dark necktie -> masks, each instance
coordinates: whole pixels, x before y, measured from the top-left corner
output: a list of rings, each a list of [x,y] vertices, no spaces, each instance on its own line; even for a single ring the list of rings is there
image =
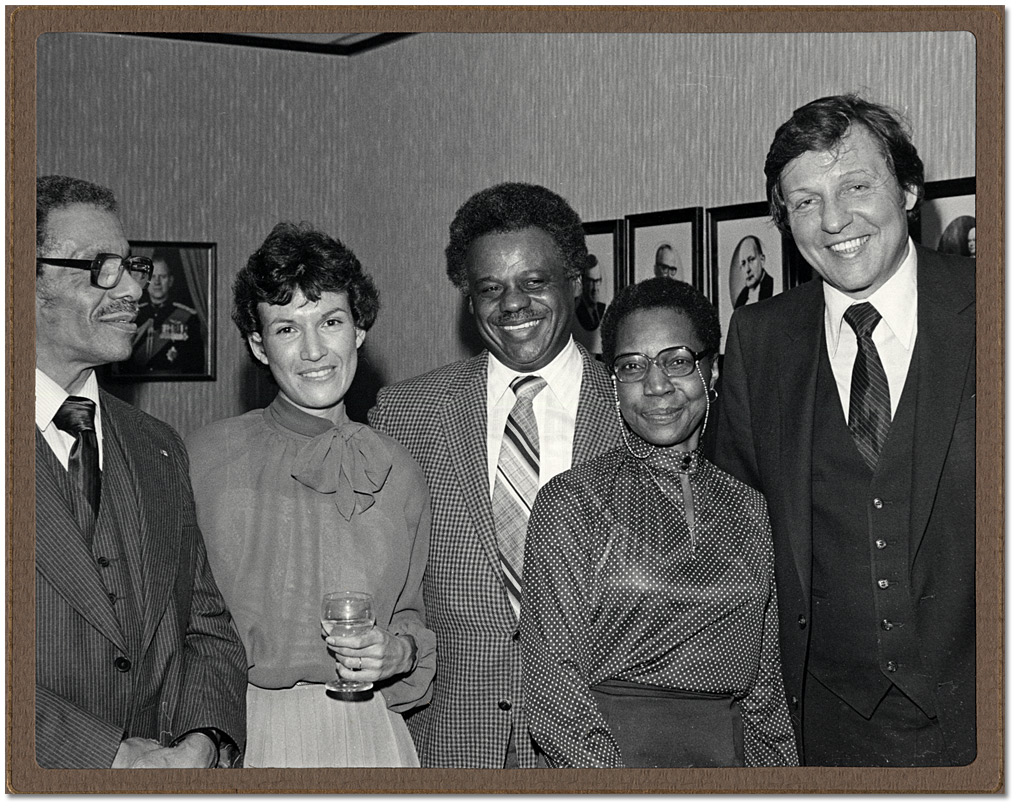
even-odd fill
[[[98,514],[101,488],[101,475],[99,465],[99,452],[97,435],[95,429],[95,403],[89,399],[70,395],[60,407],[53,420],[54,424],[61,430],[73,436],[75,440],[69,456],[68,471],[75,484],[81,489],[92,509],[94,515]]]
[[[891,408],[888,381],[872,336],[874,330],[881,318],[881,314],[869,303],[860,303],[849,307],[843,316],[857,335],[858,351],[852,373],[848,424],[858,449],[872,471],[876,469],[883,445],[891,427]]]
[[[517,398],[506,422],[498,460],[492,503],[500,561],[509,601],[516,616],[520,613],[521,584],[525,539],[532,506],[539,487],[539,442],[537,425],[533,408],[533,399],[548,384],[543,378],[535,376],[517,377],[510,385]]]

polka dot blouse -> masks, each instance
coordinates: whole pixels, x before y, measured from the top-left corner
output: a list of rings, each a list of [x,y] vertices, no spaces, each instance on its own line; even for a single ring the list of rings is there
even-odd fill
[[[623,446],[554,478],[539,492],[529,523],[525,557],[521,634],[528,725],[537,743],[555,766],[586,767],[622,766],[620,751],[588,688],[609,679],[736,697],[742,713],[746,763],[751,766],[796,765],[794,738],[781,678],[771,536],[764,497],[698,456],[685,468],[677,454],[657,448],[647,460],[637,459]]]

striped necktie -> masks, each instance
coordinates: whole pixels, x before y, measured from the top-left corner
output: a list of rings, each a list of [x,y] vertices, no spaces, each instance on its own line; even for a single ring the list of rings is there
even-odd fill
[[[540,376],[517,377],[510,386],[516,396],[516,401],[507,419],[500,450],[492,499],[500,563],[509,601],[516,616],[520,615],[521,581],[526,533],[532,505],[539,487],[540,460],[538,430],[533,408],[533,399],[548,384]]]
[[[872,304],[866,302],[850,306],[843,316],[857,335],[858,349],[852,373],[848,424],[858,449],[870,468],[874,472],[891,426],[891,407],[888,381],[872,335],[874,330],[881,319],[881,315]]]

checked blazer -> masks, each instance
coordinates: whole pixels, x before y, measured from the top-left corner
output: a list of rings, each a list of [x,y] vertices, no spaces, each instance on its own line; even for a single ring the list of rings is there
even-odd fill
[[[403,444],[424,469],[432,501],[432,541],[424,585],[427,626],[436,632],[438,643],[437,675],[432,703],[407,718],[423,767],[502,767],[512,733],[521,767],[536,766],[537,757],[526,728],[518,623],[506,596],[500,567],[488,482],[486,438],[486,389],[488,352],[483,353],[381,390],[375,407],[369,413],[369,422]],[[582,463],[613,448],[620,441],[611,382],[605,368],[579,346],[584,366],[573,442],[572,465]]]
[[[120,532],[140,605],[137,632],[126,632],[118,620],[99,570],[107,559],[94,557],[75,517],[74,495],[61,465],[38,430],[36,434],[36,756],[39,766],[53,768],[109,768],[124,737],[144,733],[165,746],[187,731],[210,726],[224,732],[243,750],[245,737],[246,656],[207,563],[204,543],[198,528],[183,441],[168,425],[101,391],[100,395],[104,450],[102,500],[95,531],[106,530],[113,520]]]
[[[908,543],[909,581],[905,583],[917,617],[916,635],[925,669],[935,691],[939,725],[945,739],[947,763],[968,764],[975,756],[975,372],[976,352],[975,263],[970,259],[943,255],[917,247],[917,334],[910,371],[918,380],[910,477],[909,530],[904,538],[889,538]],[[707,453],[718,466],[766,495],[773,534],[784,682],[800,746],[804,684],[812,619],[812,443],[818,374],[830,372],[823,364],[824,308],[822,281],[815,280],[735,313],[729,331],[718,406],[719,420]]]

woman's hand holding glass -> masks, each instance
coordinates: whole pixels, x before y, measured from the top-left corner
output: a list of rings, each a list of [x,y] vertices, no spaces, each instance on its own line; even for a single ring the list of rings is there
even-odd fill
[[[414,650],[409,636],[397,636],[375,625],[366,633],[350,637],[329,636],[326,640],[337,661],[337,672],[342,679],[368,684],[387,679],[410,671],[414,663]]]

